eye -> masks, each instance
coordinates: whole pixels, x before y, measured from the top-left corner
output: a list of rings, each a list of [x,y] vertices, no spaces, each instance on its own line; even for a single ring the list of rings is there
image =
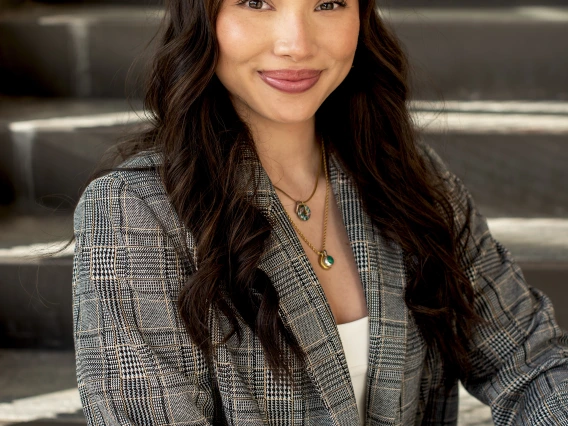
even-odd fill
[[[248,5],[249,8],[258,10],[263,9],[263,5],[268,5],[265,1],[261,0],[247,0],[243,1],[239,4]]]
[[[346,5],[347,4],[343,1],[334,1],[332,2],[326,2],[319,5],[316,9],[316,10],[329,11],[336,9],[340,7],[345,7]]]

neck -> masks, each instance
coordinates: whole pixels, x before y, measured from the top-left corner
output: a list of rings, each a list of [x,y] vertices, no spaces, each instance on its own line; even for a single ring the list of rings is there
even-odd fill
[[[259,119],[247,123],[250,127],[261,164],[273,183],[286,191],[290,190],[298,195],[304,194],[312,189],[321,163],[321,147],[315,133],[315,117],[308,121],[299,123],[285,124]]]

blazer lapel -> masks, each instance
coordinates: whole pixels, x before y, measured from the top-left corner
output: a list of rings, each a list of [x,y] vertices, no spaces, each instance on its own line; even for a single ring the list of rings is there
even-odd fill
[[[407,309],[403,296],[406,280],[402,252],[399,246],[385,239],[363,209],[356,186],[342,168],[338,160],[332,157],[331,161],[333,178],[336,182],[335,195],[340,207],[349,237],[365,293],[369,315],[370,334],[369,363],[367,390],[367,425],[400,425],[400,416],[404,368],[407,339]]]
[[[297,236],[289,221],[269,179],[262,167],[257,163],[255,173],[258,179],[257,204],[270,220],[273,230],[269,246],[263,255],[259,267],[271,278],[280,298],[280,315],[306,353],[307,370],[327,409],[334,425],[359,425],[359,417],[348,368],[336,323],[322,288]],[[341,168],[339,162],[331,155],[329,165],[331,185],[347,231],[365,293],[370,320],[370,342],[367,407],[367,424],[378,425],[398,424],[399,418],[403,367],[406,348],[406,309],[402,296],[405,278],[400,250],[382,239],[363,210],[355,185]]]

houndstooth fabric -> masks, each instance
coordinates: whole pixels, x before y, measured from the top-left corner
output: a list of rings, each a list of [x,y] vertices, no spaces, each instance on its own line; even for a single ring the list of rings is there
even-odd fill
[[[324,293],[266,173],[258,163],[251,162],[261,187],[255,202],[270,221],[274,230],[259,266],[270,277],[280,296],[280,315],[307,354],[306,369],[292,363],[295,385],[275,381],[266,363],[259,340],[245,327],[241,345],[234,335],[226,344],[220,342],[231,326],[221,314],[208,316],[216,356],[210,365],[185,331],[175,304],[182,284],[198,265],[193,255],[194,242],[175,214],[156,172],[130,171],[113,172],[90,183],[75,210],[76,247],[73,278],[73,310],[78,386],[88,425],[206,425],[351,426],[359,424],[355,398],[337,326]],[[426,146],[424,153],[442,171],[456,206],[471,206],[472,232],[464,265],[476,293],[475,309],[488,323],[478,328],[469,353],[475,370],[462,381],[469,392],[491,407],[495,425],[568,425],[568,338],[555,321],[551,301],[538,290],[528,287],[510,254],[491,237],[484,218],[478,214],[466,189],[444,166],[434,152]],[[366,425],[456,425],[458,410],[457,382],[452,388],[448,399],[444,397],[439,354],[426,347],[403,300],[405,274],[400,247],[384,239],[363,210],[356,187],[333,155],[330,162],[331,184],[347,230],[367,300],[370,335]],[[146,153],[129,161],[125,166],[155,166],[161,161],[157,154]]]

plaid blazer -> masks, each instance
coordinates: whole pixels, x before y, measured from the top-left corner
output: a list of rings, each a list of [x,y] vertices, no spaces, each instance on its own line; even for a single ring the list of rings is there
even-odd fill
[[[292,364],[295,384],[275,381],[267,365],[259,341],[245,325],[241,344],[234,336],[224,344],[220,342],[231,326],[222,315],[210,315],[209,324],[216,357],[208,364],[185,330],[176,306],[179,290],[199,262],[180,255],[185,245],[193,253],[194,241],[175,214],[156,171],[115,171],[92,182],[83,194],[75,212],[76,247],[73,277],[73,312],[78,386],[88,425],[206,425],[351,426],[359,424],[356,402],[337,326],[322,289],[264,169],[255,161],[243,166],[254,167],[259,183],[259,195],[254,201],[274,226],[268,247],[258,266],[269,275],[280,297],[279,314],[308,355],[305,368]],[[456,206],[471,206],[472,232],[464,265],[476,293],[475,310],[489,322],[477,329],[469,351],[474,372],[461,380],[468,391],[490,407],[495,425],[568,425],[568,338],[555,321],[551,301],[539,290],[528,287],[508,251],[491,237],[484,218],[478,213],[466,189],[427,146],[423,154],[442,172]],[[458,412],[458,386],[452,386],[449,398],[444,397],[439,353],[426,347],[403,300],[406,277],[400,247],[385,239],[363,210],[356,186],[332,154],[329,167],[332,188],[346,227],[364,289],[369,314],[370,336],[366,425],[456,425]],[[128,161],[125,166],[156,166],[161,160],[157,154],[145,153]]]

